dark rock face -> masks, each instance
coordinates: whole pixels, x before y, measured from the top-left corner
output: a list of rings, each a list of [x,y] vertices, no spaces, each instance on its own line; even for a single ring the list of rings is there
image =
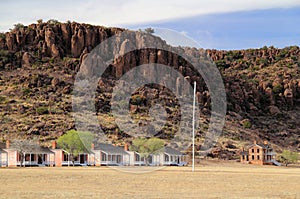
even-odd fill
[[[42,54],[42,56],[50,56],[55,58],[60,57],[71,56],[77,58],[79,57],[84,49],[90,50],[107,38],[123,30],[122,29],[116,28],[110,28],[110,29],[99,26],[93,26],[85,24],[74,23],[50,24],[44,23],[39,24],[33,24],[18,30],[14,30],[10,32],[5,34],[5,39],[0,40],[1,45],[1,49],[17,52],[18,51],[38,52]]]
[[[106,39],[124,30],[119,28],[108,28],[72,22],[53,24],[45,23],[33,24],[23,28],[13,30],[0,37],[0,58],[1,86],[10,87],[5,81],[23,87],[19,89],[11,89],[7,91],[3,88],[0,95],[12,98],[19,97],[25,100],[30,97],[36,101],[41,100],[37,105],[29,106],[27,102],[23,104],[18,104],[17,110],[22,114],[34,114],[39,106],[47,106],[49,114],[60,115],[53,122],[47,121],[39,129],[40,134],[49,139],[58,135],[70,128],[74,127],[69,114],[71,107],[70,95],[72,91],[74,78],[79,67],[90,51]],[[251,121],[253,129],[269,129],[269,124],[261,123],[260,117],[286,117],[288,111],[299,109],[300,99],[300,77],[299,73],[300,61],[300,47],[291,47],[280,49],[270,47],[268,48],[229,51],[207,50],[205,51],[216,64],[222,74],[227,96],[228,111],[237,125],[244,119]],[[197,82],[197,94],[200,105],[201,111],[208,114],[211,104],[210,93],[203,79],[192,66],[176,54],[158,49],[144,49],[146,50],[133,51],[113,61],[108,71],[110,80],[101,80],[98,84],[101,95],[97,96],[96,109],[105,113],[110,112],[110,99],[114,81],[134,67],[148,63],[158,63],[170,66],[182,74],[183,78],[174,79],[173,84],[176,88],[176,94],[183,95],[189,86],[183,83],[185,79],[188,83]],[[130,37],[116,44],[115,52],[121,54],[133,44],[142,46],[146,42],[154,42],[154,37],[137,32]],[[169,99],[170,92],[160,87],[150,87],[136,92],[147,99],[154,100],[164,95],[168,100],[170,111],[175,100]],[[296,133],[299,127],[291,125],[285,129],[279,124],[272,127],[279,132],[287,131]],[[193,48],[181,48],[186,55],[200,56],[201,50]],[[158,72],[163,74],[167,71],[157,71],[150,69],[143,74],[151,80],[155,79]],[[1,104],[1,109],[10,110],[4,113],[14,115],[14,103]],[[149,104],[146,100],[142,106],[130,104],[130,111],[136,113],[140,111]],[[109,127],[102,127],[111,132],[119,132],[114,124]],[[180,115],[171,115],[171,119],[175,121],[180,120]],[[20,129],[27,129],[28,125],[21,124]],[[60,122],[64,124],[58,128],[54,126]],[[161,46],[168,46],[165,42],[161,40]],[[233,145],[226,145],[228,149],[233,149]],[[37,121],[45,119],[41,115]],[[7,127],[7,132],[12,130]],[[4,130],[1,135],[5,135]]]

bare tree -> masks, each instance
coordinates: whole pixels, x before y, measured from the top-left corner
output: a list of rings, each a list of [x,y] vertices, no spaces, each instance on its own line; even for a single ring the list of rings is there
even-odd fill
[[[34,142],[35,141],[29,140],[14,140],[11,145],[11,148],[16,150],[20,156],[20,164],[21,168],[23,165],[25,168],[24,160],[25,162],[25,157],[26,153],[29,153],[33,151],[36,151],[41,147]]]

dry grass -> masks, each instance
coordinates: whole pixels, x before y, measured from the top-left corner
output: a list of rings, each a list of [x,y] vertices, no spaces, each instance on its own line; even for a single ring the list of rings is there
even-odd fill
[[[204,162],[197,168],[195,173],[190,172],[191,167],[168,167],[154,172],[141,174],[126,173],[113,169],[104,167],[72,168],[12,168],[0,169],[1,182],[0,191],[0,198],[7,198],[88,198],[92,197],[99,198],[300,198],[300,168],[293,168],[266,166],[245,165],[234,163],[219,162],[219,163]]]

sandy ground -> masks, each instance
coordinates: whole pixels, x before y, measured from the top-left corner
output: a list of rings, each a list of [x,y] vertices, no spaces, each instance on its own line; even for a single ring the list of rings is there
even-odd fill
[[[191,167],[166,167],[159,170],[147,173],[134,173],[121,171],[117,168],[100,167],[38,168],[4,168],[0,169],[1,182],[0,191],[0,198],[104,198],[300,198],[300,168],[292,167],[259,166],[253,165],[245,165],[237,163],[221,162],[215,163],[206,161],[196,167],[196,171],[192,174]],[[130,168],[131,171],[143,170],[143,168]]]

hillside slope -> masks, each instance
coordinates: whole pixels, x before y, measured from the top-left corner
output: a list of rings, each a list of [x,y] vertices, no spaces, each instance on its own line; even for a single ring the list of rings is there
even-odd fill
[[[61,23],[54,21],[18,27],[7,33],[0,34],[0,138],[5,139],[38,137],[45,145],[68,130],[74,128],[74,120],[71,115],[72,109],[72,93],[74,80],[82,61],[91,50],[104,40],[125,30],[118,28],[109,28],[76,23]],[[231,51],[205,50],[221,71],[227,95],[227,108],[226,125],[215,149],[213,155],[232,158],[241,147],[255,139],[260,141],[268,140],[278,149],[283,147],[300,150],[300,127],[299,123],[300,115],[300,49],[296,46],[280,49],[269,47],[259,49],[237,50]],[[209,121],[210,99],[209,93],[202,78],[194,72],[190,65],[182,61],[180,57],[172,55],[168,52],[162,53],[152,49],[139,52],[131,52],[120,59],[114,61],[109,72],[111,78],[106,82],[99,82],[99,91],[96,106],[101,127],[113,142],[121,144],[132,139],[127,133],[119,129],[110,113],[110,104],[112,88],[118,76],[122,75],[135,66],[160,60],[164,64],[171,65],[183,74],[190,82],[197,81],[200,108],[204,115],[201,119],[202,124],[197,133],[197,146],[201,145]],[[137,91],[132,95],[140,97],[146,101],[138,105],[131,100],[130,110],[137,121],[142,117],[147,121],[147,110],[153,100],[160,96],[171,97],[171,93],[158,86],[147,86]],[[160,137],[168,139],[176,133],[177,122],[180,118],[180,114],[176,110],[169,113],[171,118],[160,133]],[[137,32],[132,42],[141,43],[145,33]],[[199,50],[192,48],[181,48],[186,53],[199,54]],[[174,103],[167,104],[170,110],[174,110]],[[118,45],[125,45],[123,40]],[[167,45],[163,40],[162,45]]]

